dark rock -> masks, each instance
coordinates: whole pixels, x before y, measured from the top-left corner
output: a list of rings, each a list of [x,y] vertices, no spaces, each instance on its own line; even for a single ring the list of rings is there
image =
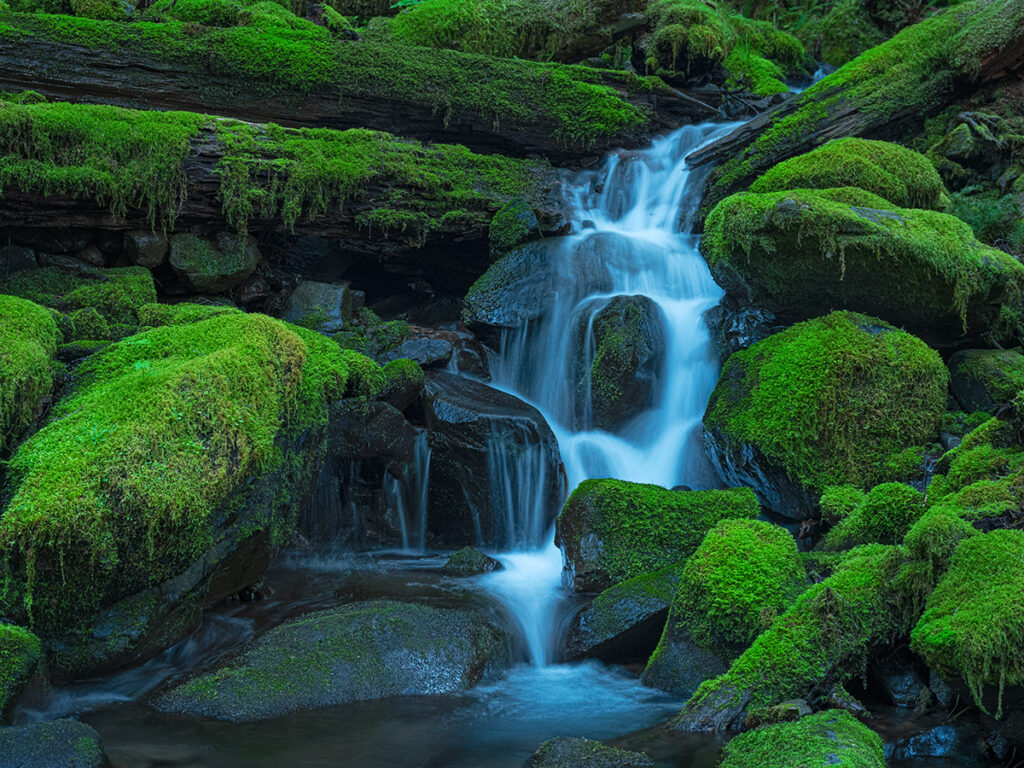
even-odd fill
[[[37,268],[38,264],[35,251],[30,248],[19,246],[10,245],[0,248],[0,279],[16,272]]]
[[[298,284],[289,296],[282,317],[286,321],[312,328],[322,333],[333,333],[343,330],[345,324],[352,320],[352,294],[347,285],[308,281],[303,281]]]
[[[725,359],[734,352],[747,348],[753,344],[777,332],[783,328],[776,320],[775,315],[763,307],[741,306],[732,310],[722,303],[705,313],[705,320],[712,333],[712,339],[721,357]]]
[[[447,364],[453,353],[453,345],[449,340],[441,338],[413,337],[404,341],[377,359],[382,364],[399,359],[409,359],[426,368],[443,366]]]
[[[105,763],[98,733],[91,727],[75,720],[63,719],[19,727],[0,727],[0,765],[16,768],[97,768]]]
[[[952,688],[944,681],[940,675],[933,670],[929,670],[929,677],[928,686],[938,703],[943,707],[949,708],[956,698],[956,694]]]
[[[98,230],[95,237],[96,244],[103,253],[110,257],[116,257],[121,255],[124,249],[124,236],[122,232],[118,230]]]
[[[388,403],[355,399],[347,399],[331,404],[328,431],[328,450],[331,457],[342,460],[377,458],[399,461],[407,461],[411,459],[414,444],[418,433],[398,409]]]
[[[897,759],[906,760],[934,757],[947,757],[956,747],[959,740],[957,731],[954,727],[947,725],[940,725],[897,742],[894,752]]]
[[[402,696],[421,696],[460,693],[509,665],[508,637],[473,612],[382,600],[349,604],[339,608],[316,612],[272,629],[249,646],[237,659],[213,673],[192,680],[160,696],[154,705],[162,711],[234,721],[250,721],[274,717],[294,710],[327,707],[348,702]]]
[[[662,631],[678,578],[678,568],[670,567],[653,573],[635,577],[603,591],[589,604],[578,611],[572,621],[567,638],[567,655],[569,659],[596,658],[612,663],[647,658],[656,646]]]
[[[823,708],[832,709],[841,709],[847,711],[861,719],[866,718],[869,714],[867,708],[844,688],[840,685],[835,685],[823,699]]]
[[[671,638],[667,638],[659,644],[657,657],[652,659],[644,671],[642,679],[645,685],[669,692],[684,698],[690,697],[704,681],[726,672],[730,662],[718,654],[699,648],[686,633],[676,631]]]
[[[260,253],[253,238],[247,238],[243,244],[233,236],[222,232],[217,235],[215,245],[190,233],[179,233],[170,238],[170,265],[192,292],[217,294],[228,290],[240,284],[254,271],[260,260]]]
[[[912,709],[917,706],[926,687],[923,681],[915,669],[912,660],[904,654],[885,654],[875,661],[871,668],[873,675],[893,704],[898,707]]]
[[[168,249],[168,242],[165,236],[151,231],[143,230],[131,230],[124,233],[124,250],[129,259],[136,265],[154,269],[162,264],[167,257]]]
[[[655,764],[646,754],[613,748],[596,741],[583,738],[558,737],[543,743],[529,761],[529,768],[654,768]]]
[[[90,265],[96,267],[103,267],[105,263],[105,257],[102,251],[95,245],[91,245],[77,253],[77,258]]]
[[[424,413],[432,452],[430,470],[430,527],[449,544],[506,544],[538,542],[550,525],[565,494],[565,479],[556,439],[541,413],[517,398],[486,385],[445,372],[433,372],[428,376],[424,394]],[[509,499],[505,493],[510,489],[514,497]]]
[[[249,304],[253,302],[268,298],[273,292],[271,285],[262,277],[258,275],[252,275],[232,292],[232,295],[239,304]]]
[[[502,569],[502,563],[472,547],[467,546],[452,555],[442,567],[441,572],[447,575],[456,576],[469,576],[487,573]]]
[[[45,252],[39,252],[37,255],[39,266],[44,267],[56,267],[72,272],[84,274],[92,271],[93,267],[80,259],[68,255]]]
[[[1012,400],[1024,387],[1024,356],[1017,350],[974,349],[958,351],[949,358],[948,365],[951,374],[950,390],[962,410],[968,412],[983,411],[994,413],[997,407]]]

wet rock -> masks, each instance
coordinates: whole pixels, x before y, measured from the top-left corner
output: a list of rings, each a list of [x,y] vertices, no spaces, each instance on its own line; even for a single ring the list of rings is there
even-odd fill
[[[442,573],[452,576],[470,576],[493,572],[502,568],[501,562],[487,555],[472,547],[464,547],[449,558],[447,562],[441,568]]]
[[[352,293],[347,285],[308,281],[304,281],[299,283],[288,297],[282,319],[317,330],[322,333],[333,333],[341,331],[352,318]]]
[[[97,768],[105,763],[99,735],[93,728],[75,720],[61,719],[20,727],[0,727],[0,765],[16,768]]]
[[[841,685],[835,685],[824,698],[824,707],[831,709],[841,709],[849,712],[860,719],[866,718],[869,714],[867,708],[857,699],[853,696]]]
[[[959,741],[956,729],[948,725],[940,725],[908,738],[899,741],[895,746],[894,755],[897,759],[906,760],[933,757],[946,757],[955,749]]]
[[[578,611],[572,621],[567,638],[567,655],[570,660],[585,658],[597,658],[610,663],[620,663],[635,659],[646,659],[654,649],[661,634],[679,575],[679,568],[674,566],[628,580],[603,591],[589,604]]]
[[[949,708],[956,697],[956,693],[942,678],[938,673],[933,670],[929,670],[929,677],[928,686],[938,703],[943,707]]]
[[[0,248],[0,280],[13,273],[36,268],[38,264],[35,251],[30,248],[14,245],[10,245]]]
[[[540,412],[517,398],[478,382],[444,372],[432,372],[427,378],[424,394],[424,414],[431,448],[429,521],[431,529],[449,544],[493,544],[538,543],[565,494],[565,480],[556,439]]]
[[[582,738],[559,737],[543,743],[529,761],[529,768],[654,768],[655,764],[646,754],[613,748],[593,740]]]
[[[253,273],[260,260],[260,253],[253,238],[248,238],[243,242],[226,233],[217,233],[216,245],[191,233],[179,233],[170,238],[170,264],[189,289],[197,293],[222,293],[238,285]]]
[[[383,364],[400,359],[410,359],[425,368],[430,367],[439,367],[447,364],[453,353],[453,345],[449,340],[440,338],[432,338],[419,336],[404,340],[396,347],[390,350],[380,357],[378,361]]]
[[[94,267],[103,267],[105,263],[105,257],[102,251],[95,245],[91,245],[76,254],[78,259]]]
[[[961,409],[967,412],[985,411],[991,413],[1000,405],[1011,401],[1024,387],[1024,356],[1017,350],[974,349],[958,351],[949,358],[948,365],[951,374],[950,389]]]
[[[160,234],[146,230],[131,230],[125,232],[123,245],[124,251],[133,264],[150,269],[154,269],[162,264],[167,257],[168,249],[168,241],[166,237]]]
[[[488,241],[491,258],[499,257],[513,248],[527,242],[541,237],[541,227],[536,214],[528,203],[520,199],[510,201],[500,208],[491,219],[488,229]]]
[[[705,313],[705,320],[712,333],[712,339],[722,359],[727,359],[732,353],[748,348],[753,344],[783,329],[771,312],[765,308],[749,306],[741,306],[737,308],[730,308],[723,303]]]
[[[871,670],[874,677],[894,705],[898,707],[912,709],[916,707],[927,690],[925,684],[914,667],[912,660],[905,654],[890,655],[885,653],[872,665]]]
[[[382,368],[385,378],[385,385],[378,399],[390,404],[399,410],[404,411],[418,399],[425,385],[425,377],[422,368],[413,361],[406,359],[398,359],[385,364]]]
[[[349,604],[337,609],[320,611],[271,629],[228,665],[212,673],[190,681],[160,696],[154,705],[162,711],[241,722],[269,718],[300,709],[322,708],[348,702],[402,696],[421,696],[460,693],[509,665],[508,637],[471,611],[428,607],[423,605],[382,600]]]
[[[651,659],[643,673],[643,683],[647,686],[675,694],[684,699],[690,696],[704,681],[725,673],[729,667],[729,660],[716,652],[699,647],[687,633],[675,632],[671,638],[667,638],[657,645],[657,657]]]
[[[331,405],[329,414],[328,441],[328,453],[337,460],[344,460],[378,458],[399,461],[410,460],[418,432],[398,409],[386,402],[345,399]]]

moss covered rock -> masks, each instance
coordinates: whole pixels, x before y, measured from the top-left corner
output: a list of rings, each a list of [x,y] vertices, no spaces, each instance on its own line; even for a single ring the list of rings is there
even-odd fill
[[[829,577],[807,589],[787,611],[777,618],[729,668],[727,672],[702,684],[670,726],[682,730],[721,730],[738,727],[749,718],[754,722],[768,714],[768,709],[784,701],[800,698],[808,702],[857,674],[866,650],[889,642],[898,635],[903,625],[903,609],[895,594],[894,580],[906,556],[900,548],[869,544],[849,552]]]
[[[0,717],[7,723],[23,689],[42,668],[43,652],[41,641],[32,633],[26,629],[10,624],[0,624]]]
[[[998,406],[1012,401],[1024,388],[1024,356],[1017,350],[995,350],[975,349],[958,351],[951,356],[948,364],[951,374],[950,389],[960,406],[967,412],[983,411],[993,413]]]
[[[384,600],[358,603],[314,613],[270,630],[227,666],[178,686],[155,700],[158,710],[235,721],[261,720],[296,710],[326,707],[348,702],[403,696],[420,696],[461,693],[488,676],[504,669],[509,663],[509,638],[472,612]]]
[[[528,763],[528,768],[654,768],[656,764],[645,754],[611,747],[590,739],[582,738],[559,737],[542,743]]]
[[[382,368],[385,379],[384,387],[379,396],[382,400],[401,410],[405,410],[420,396],[425,384],[425,374],[419,364],[412,360],[403,358],[388,362]]]
[[[56,323],[47,310],[29,301],[11,296],[0,295],[0,453],[20,437],[36,418],[53,385],[53,356],[56,352],[59,335]]]
[[[900,450],[925,443],[936,434],[945,408],[947,373],[938,355],[920,340],[877,319],[847,312],[836,312],[824,317],[798,324],[729,357],[704,416],[704,440],[709,456],[727,483],[754,487],[762,503],[776,512],[800,520],[814,512],[823,489],[830,485],[847,483],[867,488],[884,479],[887,459]]]
[[[251,237],[244,240],[220,232],[215,244],[190,233],[179,233],[170,238],[170,264],[189,289],[197,293],[217,294],[226,291],[240,283],[254,271],[260,260],[260,254],[255,242]]]
[[[791,604],[806,586],[806,574],[798,557],[794,538],[783,528],[756,520],[724,520],[711,530],[683,568],[660,643],[649,660],[643,676],[644,684],[689,696],[703,680],[724,672],[728,663],[737,656]]]
[[[925,156],[894,143],[850,137],[831,141],[815,150],[780,163],[756,179],[750,187],[750,192],[761,193],[803,189],[832,189],[844,187],[855,187],[877,195],[899,207],[942,210],[950,203],[944,183],[930,160]]]
[[[820,543],[819,548],[825,551],[836,551],[870,543],[899,544],[925,510],[925,499],[923,494],[910,486],[900,483],[885,483],[875,487],[840,520],[834,526]]]
[[[996,530],[967,538],[956,547],[949,569],[928,598],[925,611],[911,634],[911,647],[946,678],[964,680],[976,704],[1000,717],[1004,687],[1024,685],[1024,533],[1018,530]]]
[[[469,576],[487,573],[501,569],[502,565],[499,561],[472,547],[467,546],[452,555],[441,568],[442,573],[453,576]]]
[[[724,748],[721,768],[796,768],[825,768],[829,766],[842,766],[846,768],[886,768],[882,738],[845,710],[827,710],[816,714],[805,716],[795,722],[769,725],[744,733],[730,741]]]
[[[745,488],[716,491],[671,491],[658,486],[608,479],[591,479],[583,482],[572,493],[557,520],[556,541],[562,548],[573,579],[573,588],[580,592],[598,592],[624,580],[682,562],[696,550],[707,532],[721,520],[728,518],[756,518],[760,511],[754,492]]]
[[[943,342],[957,338],[965,332],[1017,332],[1021,319],[1020,305],[1024,296],[1024,266],[1006,253],[979,243],[968,225],[945,213],[899,207],[873,194],[852,188],[822,190],[796,190],[736,194],[721,202],[708,216],[702,247],[718,283],[741,301],[765,306],[785,318],[804,319],[837,308],[866,312]]]
[[[271,555],[288,540],[302,496],[315,475],[324,451],[328,403],[340,397],[352,378],[349,363],[357,357],[322,336],[260,315],[228,314],[191,324],[151,329],[107,348],[77,368],[75,391],[55,408],[48,423],[20,447],[10,461],[8,480],[12,493],[0,519],[0,554],[7,576],[0,598],[5,614],[26,618],[37,633],[62,651],[58,663],[85,669],[130,657],[177,604],[215,599],[256,580]],[[121,632],[94,625],[112,610]],[[127,613],[119,607],[124,600],[136,601]]]
[[[138,312],[140,327],[155,327],[183,325],[201,321],[221,315],[230,314],[239,314],[240,310],[234,307],[183,302],[175,304],[147,304],[139,307]]]
[[[60,719],[19,727],[0,727],[0,764],[25,768],[97,768],[106,764],[98,733],[91,727],[76,720]]]
[[[662,630],[681,570],[681,565],[674,565],[651,573],[634,577],[602,591],[592,602],[577,612],[571,622],[566,641],[567,654],[570,659],[597,658],[607,662],[621,663],[646,658],[655,647]]]

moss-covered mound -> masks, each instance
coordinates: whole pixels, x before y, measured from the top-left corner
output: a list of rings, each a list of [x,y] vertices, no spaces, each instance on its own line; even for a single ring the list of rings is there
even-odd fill
[[[950,202],[944,183],[932,163],[923,155],[893,143],[851,137],[834,140],[810,152],[780,163],[759,177],[750,187],[751,192],[761,193],[803,189],[830,189],[844,187],[856,187],[875,194],[902,208],[944,209]]]
[[[952,216],[934,211],[900,208],[875,195],[852,188],[817,191],[807,190],[736,194],[721,202],[709,215],[702,247],[717,280],[732,295],[797,320],[839,308],[869,313],[917,332],[941,339],[957,338],[963,332],[1018,332],[1022,322],[1021,304],[1024,299],[1024,267],[1007,253],[979,243],[968,225]]]
[[[815,508],[824,487],[846,483],[868,488],[884,478],[887,458],[900,450],[927,442],[937,431],[945,408],[947,373],[938,355],[921,341],[876,319],[848,312],[836,312],[824,317],[798,324],[729,357],[704,416],[705,442],[709,455],[727,482],[755,487],[763,503],[780,513],[799,519]]]
[[[39,670],[43,657],[42,644],[36,636],[24,628],[9,624],[0,624],[0,718],[6,721],[25,686]]]
[[[753,492],[744,488],[716,491],[671,491],[658,486],[608,479],[593,479],[582,482],[567,500],[556,524],[556,542],[562,547],[573,576],[575,590],[583,592],[597,592],[630,578],[681,562],[696,550],[707,532],[724,518],[756,518],[760,510]]]
[[[346,391],[350,359],[360,358],[323,337],[260,315],[227,314],[196,323],[152,329],[107,348],[78,367],[76,390],[56,407],[49,423],[22,445],[10,461],[8,479],[13,493],[0,519],[0,557],[4,564],[3,613],[27,617],[43,637],[82,629],[103,607],[183,573],[218,541],[223,545],[209,556],[209,568],[251,535],[264,533],[272,551],[287,541],[297,513],[296,485],[317,466],[322,445],[309,430],[324,430],[328,403]],[[275,493],[253,500],[255,478],[276,473]],[[220,540],[233,530],[234,544]]]
[[[560,737],[543,742],[528,763],[528,768],[654,768],[656,764],[645,754],[608,746],[599,742],[584,738],[568,737]]]
[[[139,325],[143,327],[154,327],[183,325],[201,321],[225,314],[237,314],[241,311],[234,307],[183,302],[176,304],[147,304],[138,308]]]
[[[825,551],[836,551],[870,543],[899,544],[924,511],[925,501],[924,495],[908,485],[893,482],[876,486],[842,519],[830,530],[818,547]]]
[[[0,295],[0,453],[19,437],[36,417],[53,384],[52,357],[56,351],[59,334],[56,324],[47,310],[29,301],[11,296]]]
[[[644,675],[645,684],[686,695],[692,694],[700,682],[724,670],[726,664],[738,655],[792,603],[806,585],[806,576],[791,535],[783,528],[756,520],[737,519],[723,521],[710,531],[683,568],[660,642],[648,662]]]
[[[991,413],[1000,405],[1011,402],[1024,388],[1024,356],[1017,350],[989,350],[975,349],[956,352],[950,357],[949,366],[951,377],[951,392],[963,409],[969,412],[985,411]]]
[[[878,735],[845,710],[827,710],[792,722],[765,726],[740,735],[724,746],[721,768],[796,768],[826,768],[831,765],[846,768],[884,768],[886,764],[882,740]]]
[[[872,544],[850,551],[830,577],[806,590],[786,612],[774,621],[730,667],[726,673],[702,685],[671,724],[682,730],[722,730],[740,725],[749,715],[755,722],[769,707],[789,699],[802,698],[808,701],[861,672],[866,651],[875,645],[889,643],[903,627],[903,610],[894,596],[893,582],[905,557],[900,548]]]
[[[928,598],[925,612],[911,634],[912,648],[945,677],[962,679],[967,683],[976,704],[982,707],[995,701],[995,715],[1001,715],[1003,688],[1024,683],[1024,546],[1024,533],[1017,530],[997,530],[967,538],[957,546],[948,571]],[[985,697],[985,686],[996,686],[996,696]]]

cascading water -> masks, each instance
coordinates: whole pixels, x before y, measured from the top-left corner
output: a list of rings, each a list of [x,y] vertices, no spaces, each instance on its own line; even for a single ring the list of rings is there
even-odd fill
[[[685,155],[737,127],[728,123],[685,127],[655,142],[649,149],[613,155],[600,171],[583,174],[572,187],[573,232],[551,251],[556,281],[537,322],[503,337],[500,351],[492,366],[493,385],[516,394],[540,409],[556,434],[571,489],[587,478],[610,477],[671,487],[682,484],[697,488],[713,486],[716,481],[699,444],[701,418],[717,376],[718,364],[703,317],[723,296],[698,250],[698,237],[689,234],[707,170],[693,171],[686,166]],[[650,406],[612,431],[595,428],[589,373],[594,361],[593,326],[596,315],[616,296],[644,296],[656,306],[664,330],[660,369],[655,373]],[[561,556],[549,531],[545,539],[531,542],[534,548],[502,556],[506,569],[486,577],[485,585],[498,596],[522,626],[534,665],[551,663],[557,642],[556,609],[561,598]]]
[[[427,524],[427,514],[429,499],[429,489],[428,485],[431,454],[426,431],[422,431],[416,438],[413,461],[398,478],[386,472],[383,483],[383,491],[385,503],[397,519],[400,530],[402,550],[409,553],[423,553],[426,548]]]

